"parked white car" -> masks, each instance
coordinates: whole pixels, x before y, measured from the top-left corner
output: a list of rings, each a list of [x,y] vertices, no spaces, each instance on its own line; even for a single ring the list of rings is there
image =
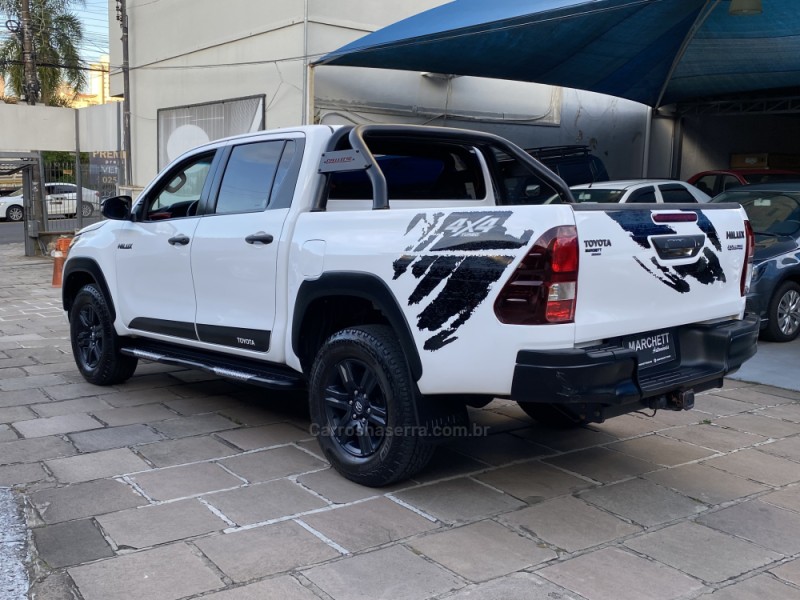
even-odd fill
[[[48,216],[64,216],[71,217],[77,215],[77,186],[72,183],[59,183],[45,183],[47,210]],[[23,189],[19,188],[7,196],[0,198],[0,218],[10,221],[19,221],[23,219],[24,215]],[[98,191],[83,187],[82,194],[81,214],[84,218],[89,217],[96,211],[100,210],[100,196]]]
[[[682,181],[663,179],[639,179],[637,180],[624,180],[597,182],[572,186],[571,189],[576,201],[582,203],[703,203],[710,201],[710,196],[692,185]]]

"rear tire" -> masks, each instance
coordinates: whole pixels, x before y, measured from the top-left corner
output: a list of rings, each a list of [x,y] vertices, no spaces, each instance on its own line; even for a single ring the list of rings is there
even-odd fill
[[[82,202],[81,207],[81,213],[83,218],[87,218],[92,216],[94,211],[94,207],[90,203],[86,202]]]
[[[526,414],[539,423],[548,427],[564,429],[577,427],[587,422],[580,415],[563,406],[554,404],[531,402],[518,402],[519,406]]]
[[[770,301],[768,312],[768,324],[762,335],[764,339],[776,342],[788,342],[796,339],[800,330],[800,285],[792,281],[786,281],[778,287]]]
[[[124,382],[132,376],[138,363],[137,358],[121,354],[119,339],[113,327],[113,321],[105,296],[92,284],[86,284],[76,295],[70,313],[70,333],[72,349],[77,366],[84,378],[91,383],[102,386],[112,385]]]
[[[366,325],[342,330],[330,337],[319,351],[311,370],[309,393],[311,419],[320,446],[333,467],[345,477],[359,484],[376,487],[384,486],[410,477],[426,466],[436,448],[416,430],[416,402],[418,393],[400,345],[392,329],[383,325]]]

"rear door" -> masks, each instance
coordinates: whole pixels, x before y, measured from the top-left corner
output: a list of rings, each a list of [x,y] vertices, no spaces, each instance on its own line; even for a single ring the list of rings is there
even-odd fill
[[[596,205],[574,205],[579,243],[580,258],[576,314],[576,343],[600,340],[626,334],[661,330],[679,325],[727,317],[739,317],[745,306],[740,290],[740,283],[745,257],[744,211],[736,205],[683,205],[619,205],[613,209]]]

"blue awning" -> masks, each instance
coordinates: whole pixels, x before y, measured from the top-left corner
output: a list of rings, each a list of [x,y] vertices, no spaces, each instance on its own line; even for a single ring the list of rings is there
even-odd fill
[[[729,15],[729,0],[456,0],[376,31],[323,57],[316,64],[422,71],[534,82],[588,90],[626,98],[652,106],[778,89],[800,91],[800,5],[797,0],[763,0],[763,13],[755,15]]]

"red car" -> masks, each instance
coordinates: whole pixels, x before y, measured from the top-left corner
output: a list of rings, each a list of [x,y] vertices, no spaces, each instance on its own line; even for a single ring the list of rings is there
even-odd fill
[[[800,171],[769,169],[753,169],[708,170],[698,173],[689,178],[687,182],[695,186],[710,196],[713,197],[729,189],[747,184],[792,181],[800,181]]]

